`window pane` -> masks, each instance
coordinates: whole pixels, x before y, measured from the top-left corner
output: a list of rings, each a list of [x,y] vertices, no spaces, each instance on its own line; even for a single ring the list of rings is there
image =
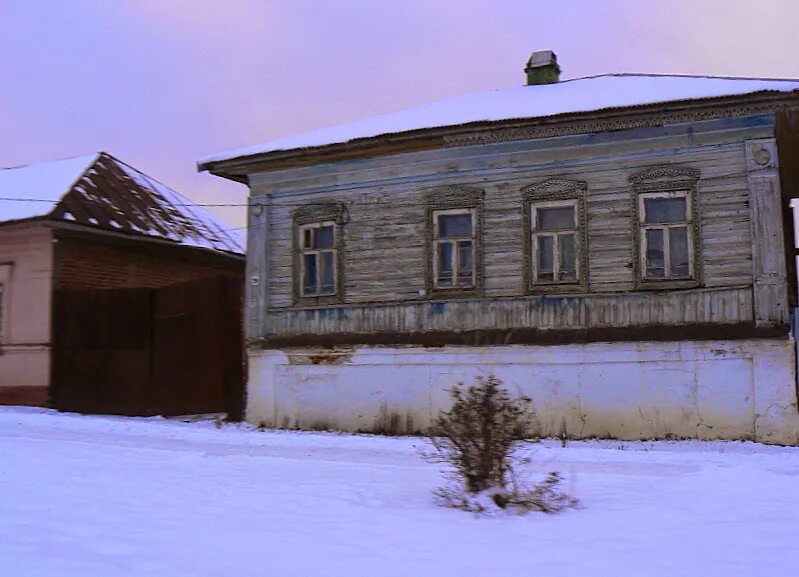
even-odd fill
[[[458,276],[457,281],[459,285],[471,285],[473,282],[473,245],[471,241],[462,241],[458,243]]]
[[[317,254],[305,254],[303,257],[303,294],[316,294],[317,290]]]
[[[576,247],[574,234],[560,234],[558,239],[560,258],[559,262],[560,268],[560,280],[572,280],[576,278]]]
[[[438,215],[438,227],[439,237],[472,237],[472,216],[470,212],[466,214],[444,215]]]
[[[686,199],[684,198],[660,198],[644,199],[645,215],[645,223],[657,223],[678,222],[686,220]]]
[[[329,248],[333,248],[334,244],[334,227],[330,225],[321,227],[316,230],[316,245],[314,248],[322,249]]]
[[[320,253],[321,259],[320,278],[321,286],[320,293],[325,294],[331,294],[335,293],[335,263],[334,252],[327,251]]]
[[[453,279],[453,244],[448,242],[438,244],[438,275],[437,284],[443,286],[451,286]]]
[[[671,276],[689,276],[689,270],[688,236],[686,227],[673,227],[669,229],[670,272]]]
[[[303,248],[308,249],[313,248],[313,230],[309,228],[303,229]]]
[[[646,277],[665,277],[665,265],[663,249],[663,229],[651,229],[646,231],[646,241],[647,245],[646,258]]]
[[[542,280],[554,280],[554,236],[539,236],[537,240],[538,242],[538,277]]]
[[[574,207],[560,207],[556,208],[537,208],[537,230],[544,231],[551,231],[572,230],[575,228]]]

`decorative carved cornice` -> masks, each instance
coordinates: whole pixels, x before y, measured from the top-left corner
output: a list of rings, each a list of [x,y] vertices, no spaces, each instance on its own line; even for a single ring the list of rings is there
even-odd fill
[[[565,198],[573,198],[584,194],[587,189],[587,183],[580,181],[573,181],[553,178],[542,182],[523,187],[521,191],[525,200],[535,200]]]
[[[497,121],[482,121],[455,126],[435,127],[400,133],[361,138],[345,143],[257,154],[201,164],[198,168],[238,181],[247,182],[247,174],[362,158],[370,158],[407,152],[514,141],[645,127],[661,126],[665,124],[774,113],[779,111],[799,108],[799,93],[761,93],[674,102],[667,102],[602,110],[570,113],[556,116],[512,119]]]
[[[292,216],[295,223],[299,225],[323,221],[334,221],[340,224],[346,209],[342,204],[330,201],[323,201],[315,203],[301,206],[292,212]]]
[[[634,185],[641,184],[654,181],[677,180],[685,182],[696,182],[699,178],[700,172],[696,169],[685,167],[670,165],[664,165],[650,168],[644,171],[631,176],[627,179]]]
[[[658,126],[673,123],[705,120],[770,113],[797,107],[797,102],[775,102],[771,101],[733,106],[721,106],[704,109],[690,108],[674,111],[663,111],[659,113],[630,111],[610,117],[600,117],[579,121],[575,121],[548,119],[540,120],[530,126],[488,129],[459,134],[445,135],[443,139],[447,147],[467,146],[562,136]]]
[[[444,208],[474,207],[482,203],[484,196],[484,190],[475,188],[451,185],[450,186],[440,187],[427,192],[425,195],[425,202],[428,207],[437,209]]]

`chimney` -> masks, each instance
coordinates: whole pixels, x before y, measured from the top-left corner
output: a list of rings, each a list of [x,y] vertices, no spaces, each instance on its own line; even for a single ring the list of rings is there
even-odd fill
[[[525,68],[527,78],[527,85],[537,85],[557,83],[559,79],[560,68],[557,62],[556,54],[550,50],[532,52]]]

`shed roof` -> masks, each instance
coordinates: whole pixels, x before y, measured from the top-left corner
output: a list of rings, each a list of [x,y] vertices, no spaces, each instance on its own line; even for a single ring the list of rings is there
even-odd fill
[[[240,233],[227,227],[218,219],[170,188],[108,154],[102,152],[84,156],[0,170],[0,223],[39,218],[72,222],[76,224],[130,234],[158,238],[175,242],[179,244],[238,254],[243,254],[244,248]]]
[[[0,198],[5,199],[0,202],[0,221],[18,220],[44,216],[50,213],[54,206],[94,162],[98,157],[97,153],[89,155],[0,170]]]
[[[210,163],[274,152],[346,143],[353,140],[432,128],[440,128],[480,122],[519,120],[652,104],[744,95],[765,92],[788,92],[799,91],[799,80],[786,80],[643,74],[609,74],[563,81],[552,84],[536,85],[469,93],[405,110],[274,140],[253,146],[211,155],[199,160],[201,170]]]

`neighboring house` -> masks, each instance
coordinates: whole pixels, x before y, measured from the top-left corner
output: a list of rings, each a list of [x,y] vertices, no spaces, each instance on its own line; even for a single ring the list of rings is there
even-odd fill
[[[125,369],[118,370],[115,377],[108,376],[113,364],[123,368],[125,359],[147,364],[149,359],[136,357],[139,345],[128,338],[118,351],[100,354],[114,334],[84,335],[102,324],[122,336],[131,332],[130,326],[121,326],[131,312],[113,304],[108,311],[101,307],[113,290],[120,291],[124,303],[125,295],[147,304],[151,294],[146,290],[220,276],[242,279],[244,267],[243,247],[236,234],[211,215],[167,187],[104,152],[87,156],[0,170],[0,404],[47,405],[51,384],[58,378],[83,378],[82,387],[97,386],[105,394],[124,380]],[[67,330],[72,331],[70,345],[61,354],[69,369],[58,374],[53,371],[53,341]],[[129,412],[128,402],[118,398],[96,407],[98,412]],[[82,352],[75,343],[79,334],[97,341]],[[83,294],[88,300],[85,309],[70,308]],[[183,343],[169,343],[170,350],[179,351]],[[56,311],[55,302],[65,302],[66,310]],[[102,392],[82,391],[87,399]],[[91,296],[100,288],[104,296]]]
[[[419,430],[448,402],[447,387],[491,372],[534,400],[541,434],[633,439],[655,437],[748,438],[777,443],[797,443],[796,350],[788,328],[797,297],[789,198],[799,196],[799,81],[626,74],[613,74],[559,82],[554,53],[535,52],[528,63],[528,86],[473,94],[206,158],[199,169],[250,185],[246,321],[249,362],[247,420],[280,426],[329,427],[353,430]]]

